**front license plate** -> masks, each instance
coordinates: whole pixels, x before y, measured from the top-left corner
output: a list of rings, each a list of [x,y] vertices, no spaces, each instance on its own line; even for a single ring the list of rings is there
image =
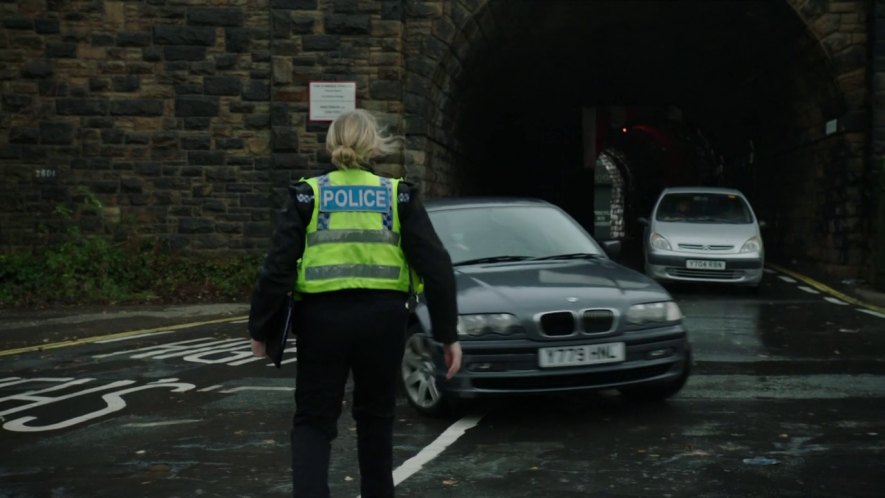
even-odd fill
[[[624,342],[591,345],[539,348],[539,366],[543,368],[576,366],[620,362],[625,360],[625,346]]]
[[[686,268],[691,269],[723,270],[727,267],[725,261],[701,260],[686,260]]]

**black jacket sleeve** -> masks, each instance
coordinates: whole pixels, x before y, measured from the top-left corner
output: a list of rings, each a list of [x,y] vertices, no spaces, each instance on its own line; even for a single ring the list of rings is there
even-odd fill
[[[456,284],[451,259],[431,224],[428,214],[418,198],[413,186],[405,182],[400,182],[398,192],[399,212],[402,240],[402,247],[408,262],[424,281],[425,287],[424,295],[430,313],[432,334],[436,340],[448,345],[458,340],[456,325],[457,317]]]
[[[287,294],[293,290],[297,276],[297,264],[304,251],[306,227],[309,223],[313,206],[313,192],[308,184],[300,182],[291,186],[289,198],[285,207],[279,214],[276,229],[271,242],[271,247],[259,272],[255,288],[252,294],[249,321],[249,333],[253,339],[264,341],[269,337],[273,327],[277,326],[273,318],[285,302]]]

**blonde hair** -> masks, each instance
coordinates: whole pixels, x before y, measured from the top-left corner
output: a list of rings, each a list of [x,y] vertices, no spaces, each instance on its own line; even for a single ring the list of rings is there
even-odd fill
[[[399,137],[384,136],[374,116],[367,111],[360,109],[340,114],[330,126],[326,138],[326,149],[331,155],[332,163],[339,169],[354,169],[363,167],[373,158],[389,154],[396,151],[399,141]]]

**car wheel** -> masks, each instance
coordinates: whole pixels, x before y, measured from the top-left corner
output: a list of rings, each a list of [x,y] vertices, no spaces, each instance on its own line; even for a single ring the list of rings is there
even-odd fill
[[[677,378],[669,382],[618,389],[629,402],[649,403],[661,402],[677,394],[684,386],[690,374],[691,366],[691,354],[689,353],[686,357],[682,374]]]
[[[410,334],[406,341],[401,366],[401,378],[404,391],[409,404],[422,413],[435,416],[441,415],[445,412],[447,403],[445,397],[436,384],[436,367],[429,338],[420,332]]]

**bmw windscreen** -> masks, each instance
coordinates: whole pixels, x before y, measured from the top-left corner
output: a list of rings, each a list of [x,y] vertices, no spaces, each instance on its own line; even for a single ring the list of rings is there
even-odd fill
[[[603,256],[603,251],[574,221],[557,209],[543,206],[484,206],[481,208],[435,209],[429,213],[433,224],[443,243],[449,252],[455,265],[473,262],[518,260],[567,255]]]

